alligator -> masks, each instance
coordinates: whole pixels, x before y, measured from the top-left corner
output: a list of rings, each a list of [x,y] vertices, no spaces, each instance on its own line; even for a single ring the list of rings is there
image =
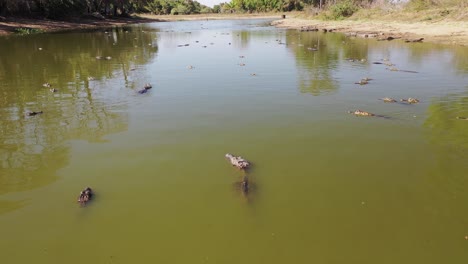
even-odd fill
[[[392,103],[396,102],[398,101],[392,98],[386,97],[385,97],[378,100],[383,100],[381,101]]]
[[[409,97],[411,98],[405,99],[400,99],[401,102],[405,102],[409,104],[413,104],[421,102],[417,99],[413,98]]]
[[[250,163],[246,160],[240,156],[235,156],[229,153],[224,156],[227,158],[228,158],[232,165],[240,169],[247,169],[250,165]]]
[[[357,110],[353,111],[349,111],[347,112],[355,115],[358,116],[375,116],[375,114],[368,112],[360,110]]]
[[[94,194],[93,193],[92,189],[89,186],[82,191],[81,192],[79,196],[77,201],[82,205],[84,205],[89,202]]]
[[[26,115],[29,116],[34,116],[40,114],[44,113],[42,112],[44,111],[39,111],[35,112],[37,111],[33,111],[31,112],[27,112]]]
[[[144,86],[144,89],[137,91],[139,94],[143,94],[147,92],[148,92],[148,90],[152,88],[152,85],[150,83],[146,83]]]
[[[371,78],[365,77],[367,78],[362,78],[359,82],[355,82],[355,84],[364,85],[368,84],[370,80],[372,80]]]

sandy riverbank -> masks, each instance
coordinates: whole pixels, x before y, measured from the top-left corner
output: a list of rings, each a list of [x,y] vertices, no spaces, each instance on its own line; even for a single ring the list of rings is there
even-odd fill
[[[423,42],[428,42],[468,46],[468,23],[457,21],[449,22],[427,23],[422,22],[408,23],[384,21],[326,21],[291,18],[287,19],[274,21],[272,25],[282,28],[291,28],[295,29],[308,28],[312,28],[332,30],[338,32],[349,33],[353,35],[365,37],[366,36],[375,36],[378,38],[384,38],[390,36],[397,38],[408,39],[413,39],[424,38]]]

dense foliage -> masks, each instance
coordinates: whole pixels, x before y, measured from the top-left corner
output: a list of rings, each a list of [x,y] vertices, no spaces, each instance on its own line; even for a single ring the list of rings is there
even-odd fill
[[[327,6],[338,5],[345,1],[347,6],[363,1],[372,2],[372,0],[234,0],[216,5],[212,8],[205,6],[194,0],[0,0],[0,15],[14,15],[33,16],[53,18],[62,18],[72,15],[95,14],[119,16],[125,16],[130,13],[134,12],[158,14],[189,14],[212,13],[232,13],[282,11],[302,10],[307,6],[314,6],[318,7]]]
[[[79,15],[97,13],[102,15],[125,16],[132,12],[150,12],[156,14],[192,14],[212,12],[212,9],[197,2],[192,0],[0,0],[0,15],[12,15],[35,16],[40,16],[52,18],[63,18],[72,15]]]
[[[339,19],[350,16],[360,8],[373,6],[385,3],[398,3],[391,0],[232,0],[214,6],[213,8],[205,6],[194,0],[0,0],[0,15],[19,15],[33,17],[61,18],[76,15],[92,14],[96,16],[102,15],[125,16],[132,12],[145,13],[150,13],[158,15],[167,15],[211,13],[245,13],[279,11],[299,11],[305,9],[314,9],[318,8],[328,10],[326,13],[326,18],[333,19]],[[409,0],[404,2],[415,9],[424,9],[430,6],[454,6],[465,7],[464,0]]]
[[[338,11],[346,8],[345,13],[349,13],[350,10],[355,9],[362,4],[368,4],[378,0],[231,0],[231,2],[225,3],[213,7],[215,12],[227,13],[240,12],[250,12],[248,13],[257,12],[282,11],[300,11],[308,7],[313,7],[324,8],[322,7],[332,8],[339,5]]]
[[[307,5],[312,5],[319,4],[320,0],[232,0],[228,3],[223,3],[219,5],[214,7],[214,10],[224,13],[243,12],[257,12],[280,11],[284,11],[301,10]]]

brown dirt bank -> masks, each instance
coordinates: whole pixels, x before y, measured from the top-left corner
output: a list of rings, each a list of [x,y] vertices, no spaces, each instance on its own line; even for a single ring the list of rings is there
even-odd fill
[[[5,34],[14,33],[16,28],[29,28],[40,29],[44,31],[56,31],[81,29],[101,27],[118,26],[130,24],[156,22],[179,21],[204,20],[239,19],[272,18],[280,18],[280,14],[268,13],[261,14],[212,14],[190,15],[180,15],[176,16],[172,15],[155,15],[143,14],[130,18],[108,18],[100,20],[101,19],[87,18],[77,18],[66,21],[62,21],[42,19],[16,18],[8,18],[0,17],[0,35]]]
[[[293,17],[275,21],[271,24],[277,27],[283,28],[300,29],[311,29],[316,28],[320,30],[326,29],[346,33],[360,37],[374,37],[383,39],[389,36],[404,39],[415,39],[424,38],[423,42],[428,42],[446,44],[468,46],[468,21],[448,21],[426,22],[412,22],[394,21],[372,20],[353,20],[329,21],[295,18]]]
[[[115,26],[120,26],[129,24],[144,23],[159,21],[162,20],[155,19],[138,17],[126,18],[108,18],[104,19],[84,18],[76,18],[66,21],[42,19],[18,18],[16,17],[0,17],[0,35],[14,33],[16,28],[29,28],[38,29],[49,32],[56,31],[82,29]]]

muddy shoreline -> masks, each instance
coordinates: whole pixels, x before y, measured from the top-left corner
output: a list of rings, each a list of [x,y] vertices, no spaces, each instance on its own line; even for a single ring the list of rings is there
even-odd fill
[[[86,29],[107,27],[118,26],[122,26],[132,24],[159,22],[181,21],[204,20],[240,19],[273,18],[280,18],[281,14],[250,14],[228,15],[224,14],[194,15],[180,15],[176,16],[172,15],[153,15],[143,14],[127,18],[111,18],[99,19],[88,17],[73,18],[69,20],[64,21],[44,19],[36,19],[16,17],[0,17],[0,35],[14,34],[16,29],[20,28],[37,29],[48,32],[74,30],[79,29]]]
[[[39,29],[45,32],[64,31],[80,29],[88,29],[105,27],[120,26],[143,23],[158,22],[163,21],[155,18],[134,17],[128,18],[108,18],[104,19],[84,18],[76,18],[65,21],[42,19],[21,18],[15,17],[8,17],[6,18],[0,18],[0,35],[14,34],[17,28]]]

